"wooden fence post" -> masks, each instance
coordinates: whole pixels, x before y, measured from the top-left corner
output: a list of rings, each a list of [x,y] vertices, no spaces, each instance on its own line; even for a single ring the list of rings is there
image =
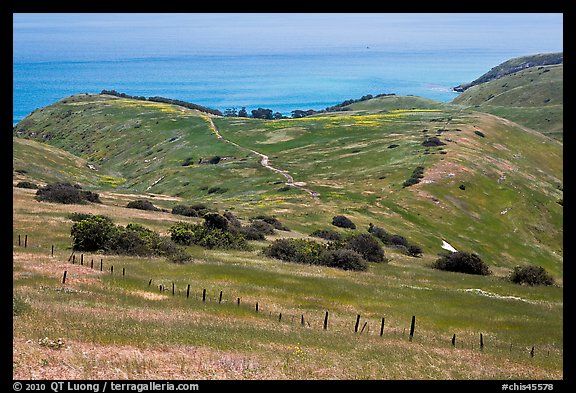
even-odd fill
[[[190,288],[190,284],[188,284],[187,287],[186,297],[189,298]]]
[[[360,332],[360,334],[362,334],[364,330],[367,325],[367,321],[366,321],[363,326]]]
[[[72,255],[72,264],[75,264],[75,255]]]
[[[483,350],[484,346],[483,336],[481,332],[480,334],[480,350]]]
[[[356,334],[358,332],[358,328],[360,319],[360,314],[357,314],[357,316],[355,326],[355,330],[354,330]]]
[[[113,264],[112,266],[111,264],[110,273],[113,274],[113,269],[114,271],[113,266]]]
[[[301,325],[304,326],[305,326],[304,314],[301,314]]]
[[[122,276],[125,276],[125,269],[123,266],[122,272]]]
[[[382,317],[381,324],[380,332],[380,336],[383,336],[384,327],[385,321],[385,319],[386,318]]]
[[[51,256],[53,256],[54,252],[54,245],[52,245],[51,248]]]
[[[240,299],[238,296],[237,301],[237,306],[240,306]]]
[[[415,325],[415,316],[412,316],[412,319],[410,331],[410,336],[409,340],[412,341],[414,333]]]
[[[533,357],[534,357],[535,348],[533,345],[532,348],[530,352],[530,356]]]
[[[100,266],[100,271],[103,271],[103,260],[101,257]]]
[[[66,279],[67,271],[64,271],[63,275],[62,284],[65,284]]]
[[[172,283],[172,294],[174,297],[175,293],[175,285],[173,281]]]
[[[21,246],[21,236],[19,233],[18,238],[18,246]]]
[[[219,302],[220,304],[222,300],[222,296],[223,292],[221,291],[220,291],[219,298]]]
[[[94,262],[92,257],[91,262],[91,267],[93,270],[93,264]]]
[[[152,279],[150,279],[148,285],[150,288],[152,281]]]
[[[206,289],[203,289],[202,301],[205,302],[206,296]]]
[[[83,254],[81,254],[81,263],[80,263],[83,267]]]
[[[27,243],[28,235],[25,235],[24,247],[26,248],[27,247]]]
[[[456,345],[456,336],[454,333],[451,341],[453,347],[457,346]]]
[[[282,318],[282,314],[280,311],[278,321],[280,322]]]
[[[327,330],[328,320],[328,311],[326,311],[325,314],[323,328],[325,330]]]

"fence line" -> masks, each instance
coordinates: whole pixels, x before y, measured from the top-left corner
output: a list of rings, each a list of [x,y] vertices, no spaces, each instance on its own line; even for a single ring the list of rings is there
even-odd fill
[[[261,302],[246,300],[242,302],[240,297],[224,298],[224,291],[220,289],[218,297],[207,296],[207,290],[203,287],[201,296],[191,296],[191,285],[187,284],[185,291],[178,289],[174,282],[170,280],[173,297],[182,296],[185,292],[186,299],[190,299],[222,305],[235,305],[235,307],[250,307],[257,315],[269,318],[278,323],[293,323],[297,320],[300,326],[306,328],[319,328],[323,330],[338,331],[353,333],[358,336],[386,336],[391,337],[406,336],[406,327],[390,326],[390,316],[383,316],[378,319],[370,318],[363,320],[364,323],[359,331],[360,322],[362,318],[361,314],[356,314],[356,318],[345,318],[342,314],[326,311],[315,314],[300,312],[293,314],[280,311],[263,309]],[[456,334],[451,332],[441,337],[435,334],[416,332],[415,322],[416,316],[412,314],[408,338],[411,343],[416,336],[418,341],[430,341],[436,343],[443,343],[456,349],[465,349],[485,351],[489,349],[496,349],[503,351],[521,353],[532,358],[536,356],[563,356],[563,348],[555,344],[524,345],[509,343],[499,340],[487,340],[482,332],[472,334],[468,331],[464,338],[461,333]],[[153,282],[160,282],[156,287],[161,293],[168,290],[162,280],[156,280],[150,278],[146,287],[151,290]],[[72,252],[67,261],[75,264],[75,252]],[[62,286],[66,281],[68,272],[64,271],[62,278]],[[110,275],[114,277],[114,266],[110,264]],[[104,260],[100,258],[100,271],[103,271]],[[372,334],[369,327],[379,325],[381,329],[374,328]],[[126,268],[122,267],[122,277],[126,277]],[[84,254],[80,254],[81,261],[79,265],[83,265]],[[94,269],[93,258],[89,268]],[[54,247],[52,244],[51,252],[52,256]],[[329,324],[329,315],[331,315]]]

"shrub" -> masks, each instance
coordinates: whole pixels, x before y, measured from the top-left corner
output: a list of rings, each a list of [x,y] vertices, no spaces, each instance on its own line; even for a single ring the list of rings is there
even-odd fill
[[[349,238],[346,242],[345,248],[352,250],[360,254],[365,260],[373,262],[382,262],[385,260],[384,255],[384,251],[377,239],[373,236],[369,234],[364,233],[362,234],[356,235]]]
[[[470,274],[483,275],[487,275],[491,274],[489,267],[482,261],[477,254],[460,251],[442,255],[441,257],[434,262],[432,266],[433,268],[442,270]]]
[[[414,257],[418,257],[422,256],[423,252],[423,250],[419,245],[415,245],[411,244],[410,246],[409,244],[406,251],[407,255]]]
[[[127,204],[127,207],[136,209],[152,211],[158,211],[161,209],[156,208],[150,201],[142,199],[137,199],[139,200],[132,201]]]
[[[484,138],[485,136],[485,134],[480,131],[476,130],[475,129],[474,133],[479,136]]]
[[[194,159],[191,157],[189,157],[185,159],[181,165],[182,166],[188,166],[193,164],[194,163]]]
[[[428,147],[432,147],[446,145],[446,144],[441,141],[440,140],[439,138],[435,137],[428,137],[422,144],[423,146]]]
[[[239,228],[241,227],[241,223],[235,215],[230,211],[226,211],[223,215],[228,221],[230,226],[237,228]]]
[[[74,212],[72,213],[68,213],[66,217],[71,220],[77,222],[81,221],[88,218],[95,217],[99,217],[109,221],[112,222],[112,219],[106,216],[102,215],[96,215],[89,213]]]
[[[17,183],[16,187],[19,188],[33,189],[37,189],[39,188],[38,185],[28,181],[22,181],[18,183]]]
[[[290,231],[290,229],[284,225],[277,219],[274,217],[272,217],[264,215],[260,215],[255,217],[255,219],[261,220],[271,225],[276,229],[284,231]]]
[[[214,194],[214,193],[218,194],[222,194],[228,191],[228,189],[227,188],[223,188],[218,186],[214,186],[207,189],[208,194]]]
[[[537,285],[554,285],[554,280],[551,275],[548,274],[543,267],[539,266],[523,266],[525,267],[516,266],[511,274],[509,278],[511,282],[518,284]]]
[[[38,189],[36,193],[36,199],[39,201],[44,201],[61,203],[66,204],[78,204],[85,203],[85,201],[100,203],[99,195],[90,191],[83,191],[79,185],[73,185],[69,183],[55,183],[53,184],[49,184]]]
[[[392,235],[387,236],[385,243],[386,244],[395,247],[408,247],[409,245],[408,241],[407,240],[404,236],[396,234],[392,234]]]
[[[332,225],[343,228],[354,229],[356,229],[356,225],[348,218],[347,217],[342,215],[337,215],[339,216],[334,216],[332,220]]]
[[[245,237],[240,233],[231,232],[216,228],[211,228],[205,225],[195,224],[180,222],[171,226],[169,230],[171,239],[177,244],[186,245],[190,245],[194,244],[209,249],[217,248],[228,249],[248,249],[248,244]]]
[[[275,233],[275,231],[274,226],[262,220],[253,220],[249,226],[248,227],[251,231],[260,233],[263,235],[271,235]]]
[[[80,251],[90,251],[105,250],[110,243],[111,239],[118,233],[115,225],[111,221],[100,216],[92,216],[73,224],[71,230],[71,235],[73,238],[73,249]]]
[[[327,250],[320,254],[320,264],[326,266],[339,268],[345,270],[363,271],[367,270],[367,264],[360,254],[353,250],[347,249],[338,249],[334,250]]]
[[[322,245],[313,241],[302,239],[278,239],[262,251],[268,257],[286,261],[307,264],[319,264],[320,260],[320,255],[324,249]]]
[[[183,205],[177,205],[173,207],[171,213],[173,214],[182,215],[190,217],[202,217],[206,214],[213,211],[204,204],[194,204],[189,206]]]
[[[328,240],[334,241],[338,241],[342,239],[342,236],[338,232],[331,230],[317,230],[313,232],[310,236],[322,238]]]
[[[203,216],[205,221],[204,224],[207,228],[212,229],[219,229],[223,231],[227,231],[228,229],[228,220],[223,216],[217,213],[208,213]]]

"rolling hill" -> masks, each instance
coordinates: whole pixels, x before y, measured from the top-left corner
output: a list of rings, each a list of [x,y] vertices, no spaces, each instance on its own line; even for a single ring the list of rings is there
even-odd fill
[[[550,54],[514,59],[494,68],[501,72],[487,73],[465,89],[460,89],[464,92],[453,100],[454,104],[463,105],[477,110],[494,114],[535,130],[558,140],[563,140],[563,57],[559,54]]]
[[[540,264],[560,276],[562,269],[562,207],[558,202],[562,197],[562,144],[495,116],[412,97],[383,97],[351,105],[350,110],[301,118],[269,121],[260,119],[211,117],[204,113],[163,103],[152,103],[101,95],[76,95],[37,111],[18,124],[14,130],[15,136],[65,150],[91,165],[92,181],[85,184],[130,192],[164,194],[234,209],[242,215],[250,212],[276,215],[305,234],[329,226],[333,216],[344,213],[365,228],[372,222],[415,241],[433,255],[441,250],[441,239],[446,239],[457,248],[475,252],[494,265],[507,268],[520,264]],[[271,164],[288,172],[296,182],[320,194],[316,199],[296,187],[282,187],[286,180],[282,175],[263,167],[254,151],[267,155]],[[418,165],[425,168],[421,182],[410,187],[402,186]],[[32,163],[22,161],[14,170],[34,172]],[[441,145],[428,147],[422,143],[436,137]],[[205,163],[212,157],[223,158],[216,164]],[[223,139],[218,139],[211,124],[216,126]],[[15,158],[19,157],[19,143],[15,142]],[[49,181],[47,175],[36,180]]]
[[[412,96],[387,95],[355,102],[339,110],[300,118],[272,120],[220,116],[166,102],[154,102],[104,94],[72,95],[30,114],[13,128],[13,359],[14,379],[519,379],[562,380],[563,376],[563,143],[534,128],[490,111],[507,107],[514,114],[529,95],[509,95],[524,90],[526,77],[562,78],[562,65],[526,70],[466,89],[460,102],[447,104]],[[277,230],[243,250],[185,246],[193,261],[182,264],[160,257],[140,257],[97,252],[71,255],[71,218],[80,214],[103,214],[119,226],[140,225],[167,236],[176,223],[200,224],[203,219],[170,213],[173,206],[202,204],[219,212],[230,211],[245,225],[258,216],[275,217],[291,230]],[[310,239],[315,230],[332,230],[342,234],[365,234],[371,223],[422,247],[421,257],[410,256],[400,247],[385,246],[385,263],[369,262],[367,271],[349,271],[326,266],[281,262],[260,252],[277,239]],[[102,203],[68,205],[34,200],[36,190],[17,187],[23,181],[40,185],[70,181],[99,194]],[[476,253],[494,274],[485,276],[448,272],[430,268],[447,242],[458,250]],[[517,285],[506,279],[516,266],[542,266],[557,282],[551,286]],[[161,210],[147,211],[128,208],[127,204],[137,199],[151,200]],[[342,214],[356,223],[356,229],[336,228],[331,221]],[[561,101],[537,99],[532,108],[537,111],[560,105]],[[492,82],[514,87],[488,99]]]

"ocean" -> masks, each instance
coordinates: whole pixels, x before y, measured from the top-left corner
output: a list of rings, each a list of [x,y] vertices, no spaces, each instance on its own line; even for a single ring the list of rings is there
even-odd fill
[[[268,108],[289,117],[292,110],[323,109],[349,99],[356,99],[368,94],[393,93],[397,95],[415,95],[447,103],[457,96],[452,87],[474,80],[494,66],[519,54],[496,51],[425,51],[395,52],[373,51],[367,48],[361,51],[334,51],[326,53],[282,54],[185,55],[177,56],[133,58],[101,61],[96,59],[77,61],[13,61],[13,124],[17,123],[34,110],[73,94],[82,93],[98,93],[105,89],[146,97],[158,96],[190,102],[222,111],[228,108],[247,109]]]

